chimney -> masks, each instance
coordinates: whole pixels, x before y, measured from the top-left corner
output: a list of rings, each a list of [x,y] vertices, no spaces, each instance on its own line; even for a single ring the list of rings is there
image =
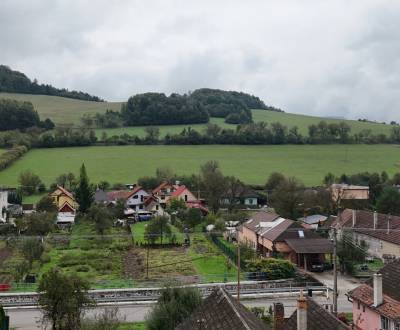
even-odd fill
[[[356,215],[357,211],[356,210],[352,210],[352,227],[355,227],[356,223],[356,219],[357,213]]]
[[[374,231],[377,227],[378,217],[378,213],[375,211],[373,217],[373,219]]]
[[[373,283],[374,305],[372,306],[377,307],[383,303],[382,283],[382,275],[377,273],[373,275]]]
[[[300,295],[300,296],[297,302],[297,330],[307,330],[307,303],[306,299],[303,295],[303,293],[301,290]]]
[[[284,330],[284,307],[282,303],[278,302],[279,303],[274,303],[274,316],[273,323],[274,321],[273,328],[275,330]]]

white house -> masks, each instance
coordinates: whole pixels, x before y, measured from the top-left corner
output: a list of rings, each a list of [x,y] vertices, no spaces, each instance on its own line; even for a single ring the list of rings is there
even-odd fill
[[[136,211],[145,209],[145,200],[150,196],[142,187],[138,186],[136,186],[130,193],[127,197],[126,205],[130,208]]]
[[[8,192],[6,191],[0,191],[0,222],[6,222],[6,211],[8,207]]]

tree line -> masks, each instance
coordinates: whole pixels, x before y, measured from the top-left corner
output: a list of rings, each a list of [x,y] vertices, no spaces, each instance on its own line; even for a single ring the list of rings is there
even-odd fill
[[[23,72],[15,71],[4,65],[0,65],[0,92],[18,93],[31,94],[36,94],[56,96],[82,100],[93,101],[99,102],[104,101],[100,98],[80,91],[70,91],[67,89],[60,89],[56,88],[51,85],[47,84],[39,84],[35,78],[32,82]]]
[[[145,93],[135,95],[129,98],[127,102],[122,105],[120,112],[108,110],[103,114],[98,113],[94,115],[89,114],[85,114],[81,120],[84,126],[93,126],[104,128],[127,126],[158,125],[207,123],[210,117],[216,117],[225,118],[225,122],[233,124],[237,124],[252,123],[252,117],[251,109],[261,109],[273,111],[282,111],[282,110],[266,105],[258,97],[241,92],[202,88],[183,95],[175,93],[168,96],[163,93]]]
[[[15,100],[9,99],[0,99],[0,131],[3,131],[19,129],[23,130],[29,128],[33,127],[37,127],[45,129],[53,129],[55,125],[48,117],[45,121],[41,121],[39,115],[35,110],[31,102],[20,102]]]

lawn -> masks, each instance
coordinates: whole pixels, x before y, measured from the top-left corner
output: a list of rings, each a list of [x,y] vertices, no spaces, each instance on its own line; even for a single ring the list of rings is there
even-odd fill
[[[54,96],[7,93],[0,93],[0,98],[9,98],[21,101],[30,101],[34,106],[35,110],[37,110],[41,118],[42,119],[49,118],[57,124],[80,124],[80,119],[84,113],[91,113],[104,112],[108,109],[119,111],[121,107],[121,102],[100,102],[86,101],[60,97]]]
[[[227,257],[223,255],[221,251],[201,233],[196,233],[191,235],[191,244],[188,252],[189,256],[193,258],[193,265],[197,273],[201,278],[203,282],[215,282],[234,281],[237,279],[237,268],[231,264]]]
[[[131,323],[124,323],[118,326],[118,330],[144,330],[146,329],[146,325],[145,322],[135,322]]]
[[[84,161],[89,176],[92,182],[106,180],[112,183],[131,183],[136,181],[139,177],[153,175],[157,167],[168,166],[179,174],[187,174],[198,173],[201,164],[209,160],[218,160],[224,175],[233,175],[250,184],[263,184],[271,172],[278,171],[290,176],[295,176],[302,180],[306,185],[320,185],[325,174],[331,172],[337,175],[344,173],[350,174],[365,171],[387,171],[390,175],[400,171],[400,150],[398,146],[390,145],[316,145],[294,146],[290,145],[276,146],[231,146],[213,145],[211,146],[114,146],[38,149],[30,151],[8,168],[0,172],[0,185],[18,186],[18,175],[25,170],[31,170],[36,174],[48,185],[52,183],[58,175],[71,171],[77,175],[80,166]]]
[[[142,221],[144,222],[139,222],[135,224],[131,225],[131,230],[134,243],[143,244],[145,243],[144,235],[145,231],[145,228],[148,222],[146,221]],[[179,230],[174,226],[170,225],[172,233],[176,238],[176,243],[182,243],[183,241],[183,234],[179,232]],[[167,236],[163,235],[163,243],[169,243],[169,239]],[[161,239],[159,238],[154,242],[157,244],[161,244]]]

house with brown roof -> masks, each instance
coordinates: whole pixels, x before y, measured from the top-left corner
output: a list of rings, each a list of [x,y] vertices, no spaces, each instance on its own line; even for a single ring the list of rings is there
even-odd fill
[[[213,291],[193,313],[189,318],[185,320],[174,329],[179,330],[196,330],[207,329],[230,330],[267,330],[272,328],[268,326],[235,299],[223,288],[218,288]]]
[[[368,247],[368,254],[383,259],[387,259],[391,256],[396,258],[400,257],[400,217],[370,211],[347,209],[340,214],[332,224],[332,227],[336,228],[339,238],[342,237],[344,233],[351,235],[354,242],[359,243],[362,241],[366,242]]]
[[[274,330],[346,330],[350,329],[350,326],[344,323],[309,297],[304,297],[301,293],[298,299],[296,309],[288,319],[284,319],[284,308],[282,304],[278,303],[274,304]]]
[[[334,249],[330,240],[320,237],[315,231],[305,228],[298,222],[280,217],[278,214],[265,211],[259,211],[252,214],[250,218],[241,225],[238,229],[238,241],[251,247],[258,252],[261,256],[268,257],[280,256],[306,269],[310,269],[311,265],[315,263],[320,263],[324,261],[327,254],[331,254]]]
[[[400,258],[382,267],[380,271],[367,281],[348,293],[348,297],[353,303],[353,322],[356,330],[362,330],[378,329],[389,330],[400,330]]]
[[[298,299],[296,309],[289,317],[285,319],[285,310],[282,303],[274,303],[272,325],[265,323],[228,293],[225,289],[220,287],[214,290],[190,316],[175,328],[177,330],[199,330],[203,329],[228,330],[311,330],[347,330],[351,328],[344,323],[309,297],[304,297],[302,293]]]

